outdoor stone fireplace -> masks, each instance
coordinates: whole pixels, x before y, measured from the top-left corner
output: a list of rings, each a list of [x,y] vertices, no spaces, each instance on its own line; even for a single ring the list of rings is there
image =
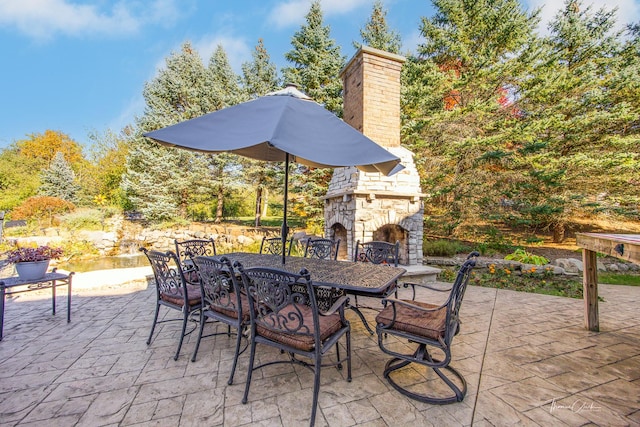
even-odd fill
[[[370,138],[400,158],[405,169],[390,177],[377,173],[365,173],[354,167],[339,168],[335,169],[325,200],[324,216],[326,236],[341,240],[339,258],[353,259],[356,243],[377,240],[394,243],[400,240],[400,263],[404,265],[422,264],[423,217],[424,209],[421,198],[420,179],[413,160],[413,153],[400,146],[400,73],[404,57],[383,51],[363,46],[348,63],[341,73],[344,91],[344,120]]]

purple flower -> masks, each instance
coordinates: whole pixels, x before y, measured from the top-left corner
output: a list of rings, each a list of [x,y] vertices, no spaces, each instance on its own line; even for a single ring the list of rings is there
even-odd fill
[[[25,247],[19,248],[10,252],[7,259],[11,263],[42,261],[52,259],[59,259],[63,254],[63,250],[60,248],[54,248],[47,246],[40,246],[35,248],[31,247]]]

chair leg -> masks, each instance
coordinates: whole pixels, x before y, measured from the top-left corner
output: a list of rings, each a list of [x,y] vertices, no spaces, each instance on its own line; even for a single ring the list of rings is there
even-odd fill
[[[150,345],[153,335],[154,331],[157,321],[159,313],[160,305],[158,304],[156,304],[156,306],[154,318],[152,326],[149,337],[146,343],[148,345]]]
[[[185,308],[183,309],[184,313],[183,322],[182,326],[181,335],[176,353],[174,357],[174,361],[178,359],[181,348],[184,338],[189,315],[189,313]]]
[[[204,326],[206,322],[206,319],[204,315],[204,310],[200,310],[200,324],[198,336],[196,343],[196,344],[191,360],[193,362],[195,362],[199,348],[201,340],[203,333]]]
[[[415,361],[418,354],[420,360],[429,360],[437,363],[436,359],[432,359],[424,344],[420,344],[414,355],[413,360],[406,360],[395,357],[391,359],[386,363],[383,375],[394,388],[402,394],[416,400],[427,403],[440,405],[461,402],[466,394],[467,388],[466,382],[463,376],[456,370],[448,365],[443,367],[435,367]],[[449,388],[453,391],[453,395],[445,396],[435,396],[415,393],[408,390],[400,385],[392,378],[391,373],[404,367],[412,363],[416,363],[428,369],[432,369]],[[448,371],[454,377],[458,379],[462,387],[460,387],[451,380],[442,370]]]
[[[227,383],[228,385],[232,385],[235,372],[239,355],[240,348],[242,336],[242,332],[241,328],[238,328],[237,332],[235,352],[234,359],[232,367],[230,376]]]
[[[253,335],[251,337],[251,345],[249,363],[245,388],[245,391],[242,400],[242,404],[246,404],[248,400],[248,396],[251,382],[255,355],[255,350],[256,344]]]
[[[315,361],[315,366],[314,385],[313,390],[312,409],[310,423],[310,427],[314,427],[317,410],[319,391],[320,385],[321,363],[321,359],[318,354]]]
[[[352,363],[351,342],[351,334],[350,330],[347,330],[345,334],[346,338],[347,363],[347,381],[350,382],[352,381]]]

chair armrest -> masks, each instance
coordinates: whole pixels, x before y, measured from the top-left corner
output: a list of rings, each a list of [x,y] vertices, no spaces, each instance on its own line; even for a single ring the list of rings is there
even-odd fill
[[[348,298],[346,295],[342,295],[344,296],[339,297],[329,309],[325,311],[319,310],[319,314],[323,316],[327,316],[335,313],[342,308],[348,303]]]
[[[409,286],[414,287],[420,287],[439,292],[447,292],[451,291],[452,287],[444,288],[438,288],[433,286],[429,284],[415,283],[408,282],[404,282],[402,287],[408,288]]]
[[[434,291],[441,292],[447,292],[451,291],[452,287],[451,287],[444,289],[434,287],[431,285],[418,283],[404,282],[403,285],[404,288],[407,288],[411,287],[412,291],[412,300],[415,300],[416,292],[416,287],[418,287]]]
[[[439,310],[447,306],[447,302],[434,308],[428,309],[424,307],[411,303],[405,300],[401,300],[396,298],[386,298],[382,300],[383,304],[391,303],[394,307],[392,308],[395,310],[395,304],[401,305],[416,310],[424,312],[434,312]]]

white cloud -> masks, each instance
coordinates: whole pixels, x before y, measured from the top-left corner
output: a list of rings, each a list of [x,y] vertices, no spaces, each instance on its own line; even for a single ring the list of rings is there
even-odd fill
[[[591,4],[591,12],[594,13],[602,8],[609,11],[617,7],[616,18],[616,29],[623,29],[627,24],[640,21],[640,2],[636,0],[583,0],[583,7],[587,8]],[[564,2],[558,2],[546,0],[525,0],[524,2],[530,11],[542,7],[541,15],[540,31],[544,34],[548,33],[548,24],[553,20],[556,15],[564,6]]]
[[[304,21],[304,17],[309,11],[312,0],[290,0],[277,4],[269,16],[268,20],[279,28],[283,28],[295,25],[301,25]],[[372,5],[371,0],[321,0],[322,13],[326,16],[345,14],[363,5]]]
[[[206,37],[194,42],[194,46],[207,66],[210,58],[218,45],[222,45],[226,53],[231,66],[236,73],[240,73],[242,63],[251,60],[251,53],[253,48],[243,38],[239,38],[228,35],[223,35],[220,34]]]
[[[69,0],[3,0],[0,4],[0,27],[12,27],[24,34],[37,40],[47,40],[58,34],[64,34],[74,36],[89,34],[103,34],[117,36],[134,33],[140,30],[141,26],[149,22],[164,22],[173,21],[177,15],[177,8],[174,0],[157,0],[152,3],[141,4],[134,2],[119,1],[112,4],[109,10],[103,10],[97,5],[80,4]]]

